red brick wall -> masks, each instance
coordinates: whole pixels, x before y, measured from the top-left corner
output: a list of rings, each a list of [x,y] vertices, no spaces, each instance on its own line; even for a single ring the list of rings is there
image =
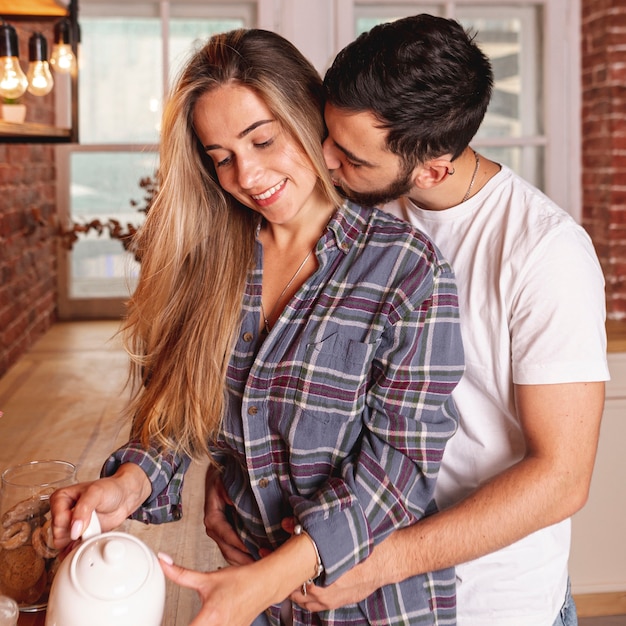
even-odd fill
[[[0,142],[0,376],[49,328],[55,318],[56,296],[56,262],[54,229],[52,225],[56,223],[56,176],[53,146],[40,144],[8,144]],[[20,100],[27,105],[27,122],[52,123],[54,119],[53,96],[35,97],[27,93]],[[12,22],[18,32],[22,66],[25,71],[28,57],[28,38],[36,29],[45,33],[50,47],[52,42],[50,25]]]
[[[582,119],[583,223],[594,241],[606,278],[607,302],[607,317],[611,320],[626,319],[626,17],[626,3],[622,0],[582,0]]]

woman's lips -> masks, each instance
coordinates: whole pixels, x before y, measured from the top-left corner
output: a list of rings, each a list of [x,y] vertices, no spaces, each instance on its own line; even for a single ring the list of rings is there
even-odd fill
[[[285,186],[287,179],[283,179],[280,183],[268,189],[264,192],[260,194],[251,194],[251,197],[256,201],[264,201],[269,199],[281,190]]]

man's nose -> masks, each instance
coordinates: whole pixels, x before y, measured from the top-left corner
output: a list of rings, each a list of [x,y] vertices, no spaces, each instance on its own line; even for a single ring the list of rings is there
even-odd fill
[[[331,170],[335,170],[340,168],[341,163],[337,155],[337,150],[330,138],[326,138],[323,143],[323,152],[327,167]]]

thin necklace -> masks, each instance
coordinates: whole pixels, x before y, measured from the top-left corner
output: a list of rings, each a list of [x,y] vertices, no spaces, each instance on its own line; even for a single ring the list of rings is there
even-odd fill
[[[480,162],[480,158],[477,152],[473,151],[474,153],[476,165],[470,182],[467,190],[463,198],[461,203],[465,202],[470,196],[471,191],[475,182],[476,177],[478,172]]]
[[[263,317],[265,330],[268,335],[271,329],[268,318],[272,316],[278,305],[287,291],[294,281],[310,257],[314,249],[311,249],[293,275],[280,294],[268,316],[265,312],[262,299],[261,297],[261,312]]]

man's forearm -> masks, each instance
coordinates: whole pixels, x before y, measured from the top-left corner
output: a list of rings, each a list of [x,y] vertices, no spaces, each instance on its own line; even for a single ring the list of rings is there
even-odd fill
[[[516,386],[517,407],[527,442],[527,455],[520,461],[484,484],[458,504],[395,533],[380,546],[382,552],[372,564],[378,571],[384,583],[398,582],[410,576],[460,564],[488,554],[509,545],[538,530],[568,518],[583,506],[587,498],[594,464],[604,397],[604,383],[578,383],[540,386]]]
[[[579,498],[571,496],[575,491],[573,484],[567,489],[560,477],[549,474],[543,463],[531,458],[527,458],[480,488],[465,500],[446,510],[424,519],[412,526],[398,530],[376,548],[367,566],[378,574],[378,585],[399,582],[411,576],[460,564],[480,557],[509,545],[542,528],[560,521],[572,515],[580,506]]]

